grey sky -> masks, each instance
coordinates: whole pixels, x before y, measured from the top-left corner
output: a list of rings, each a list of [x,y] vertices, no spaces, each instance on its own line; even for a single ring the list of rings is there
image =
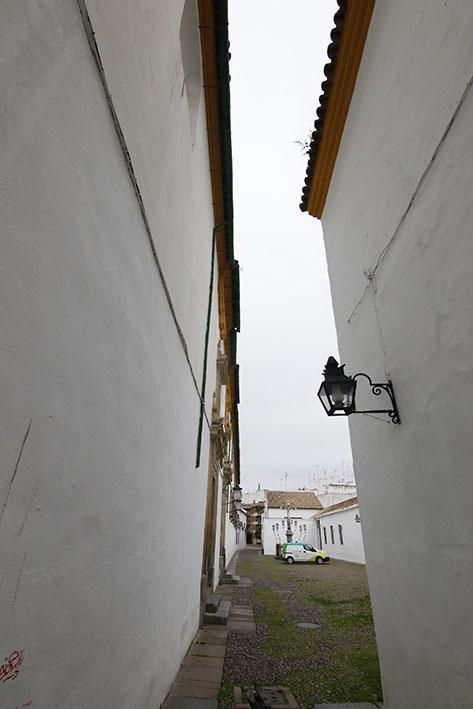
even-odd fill
[[[307,159],[295,141],[304,139],[312,129],[336,5],[335,0],[256,0],[230,0],[231,82],[234,175],[235,251],[241,265],[241,332],[238,345],[241,380],[241,458],[242,482],[245,489],[254,489],[259,481],[263,487],[279,488],[285,470],[289,473],[288,488],[307,485],[310,472],[322,480],[324,471],[338,479],[351,477],[352,466],[346,419],[328,419],[316,397],[323,367],[328,355],[338,353],[320,222],[299,211],[299,206]]]

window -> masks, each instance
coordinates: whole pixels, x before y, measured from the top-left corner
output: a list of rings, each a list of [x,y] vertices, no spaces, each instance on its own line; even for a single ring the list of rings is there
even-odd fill
[[[343,535],[343,530],[342,525],[339,524],[338,527],[340,543],[342,545],[344,544]]]
[[[324,540],[325,545],[327,545],[327,533],[325,525],[323,528]]]
[[[335,544],[334,531],[333,525],[330,525],[331,543],[334,544]]]

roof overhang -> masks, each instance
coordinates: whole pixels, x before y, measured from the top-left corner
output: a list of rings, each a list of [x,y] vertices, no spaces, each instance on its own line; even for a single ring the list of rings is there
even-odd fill
[[[337,508],[338,509],[332,509],[325,511],[321,510],[318,514],[314,515],[313,519],[319,519],[323,517],[329,516],[348,511],[356,509],[359,509],[359,503],[356,503],[349,506]]]
[[[235,482],[240,483],[239,434],[239,369],[236,359],[236,334],[240,328],[239,289],[239,264],[234,258],[233,243],[233,192],[230,99],[229,46],[228,29],[228,0],[198,0],[199,24],[208,141],[210,173],[215,229],[215,238],[218,267],[218,304],[220,337],[224,341],[227,358],[227,408],[231,413],[234,447]]]
[[[332,41],[328,48],[328,55],[331,61],[323,67],[326,79],[322,84],[322,91],[309,150],[309,159],[300,207],[302,211],[308,211],[311,215],[320,219],[323,212],[344,129],[362,57],[375,0],[338,0],[339,8],[334,18],[335,26],[331,34]]]

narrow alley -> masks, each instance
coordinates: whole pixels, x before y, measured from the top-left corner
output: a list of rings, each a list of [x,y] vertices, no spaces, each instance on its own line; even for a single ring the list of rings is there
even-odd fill
[[[2,95],[0,177],[0,709],[350,709],[473,709],[473,560],[473,414],[473,3],[469,0],[258,0],[3,0],[0,4],[0,90]]]

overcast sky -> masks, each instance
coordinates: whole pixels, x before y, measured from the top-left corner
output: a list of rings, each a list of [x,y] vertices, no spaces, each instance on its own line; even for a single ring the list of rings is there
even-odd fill
[[[327,357],[338,352],[320,221],[300,211],[299,205],[307,161],[295,141],[303,141],[312,130],[336,5],[335,0],[230,0],[231,83],[235,222],[235,253],[241,264],[241,331],[238,342],[240,381],[241,476],[244,490],[255,490],[257,485],[284,490],[284,472],[288,473],[288,490],[313,483],[315,475],[321,483],[325,470],[327,480],[353,477],[347,420],[327,418],[316,396]]]

